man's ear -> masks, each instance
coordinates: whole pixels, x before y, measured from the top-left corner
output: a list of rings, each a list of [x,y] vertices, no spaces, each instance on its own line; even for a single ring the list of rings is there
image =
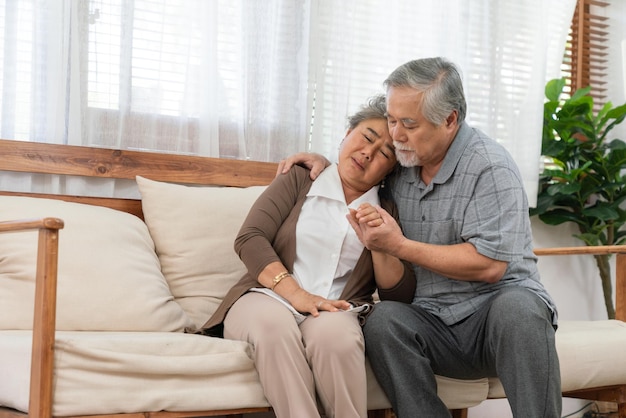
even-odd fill
[[[454,109],[446,119],[446,127],[452,127],[457,124],[458,115],[458,111]]]

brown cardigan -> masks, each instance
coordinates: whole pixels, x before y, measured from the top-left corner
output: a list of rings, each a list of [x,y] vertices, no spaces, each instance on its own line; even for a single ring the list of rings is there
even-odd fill
[[[307,194],[312,184],[308,170],[295,165],[288,173],[277,177],[259,197],[252,207],[235,240],[235,249],[249,271],[230,290],[211,318],[204,324],[202,333],[210,335],[220,335],[222,330],[220,326],[233,303],[253,287],[263,287],[256,279],[264,268],[273,261],[281,261],[289,271],[293,271],[296,245],[296,224]],[[370,250],[364,249],[340,297],[356,306],[373,302],[372,295],[376,288]],[[392,289],[379,290],[380,299],[400,300],[408,303],[412,301],[416,284],[411,264],[405,263],[404,275],[400,282]],[[392,201],[381,199],[381,205],[397,219],[397,210]]]

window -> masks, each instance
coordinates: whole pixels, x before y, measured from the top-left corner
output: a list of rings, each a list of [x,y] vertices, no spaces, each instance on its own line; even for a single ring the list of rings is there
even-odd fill
[[[565,51],[563,74],[568,80],[567,84],[572,92],[580,88],[591,86],[590,94],[594,97],[596,106],[600,107],[606,102],[607,80],[607,64],[608,18],[600,14],[602,10],[608,6],[608,2],[597,0],[577,0],[577,2]]]
[[[333,157],[345,132],[346,116],[354,112],[369,96],[382,92],[382,81],[396,66],[415,58],[442,55],[458,64],[463,74],[468,104],[468,121],[503,144],[516,157],[531,203],[536,193],[541,137],[541,109],[545,80],[559,75],[566,35],[576,0],[495,2],[456,0],[420,0],[419,6],[408,0],[96,0],[74,1],[42,0],[0,0],[0,136],[4,138],[128,149],[143,149],[217,157],[274,161],[299,151],[315,151]]]
[[[200,120],[203,113],[202,90],[212,90],[203,81],[210,76],[207,71],[209,59],[214,61],[215,86],[222,92],[223,106],[215,109],[222,139],[219,146],[219,156],[237,158],[239,154],[236,117],[244,112],[238,99],[242,96],[241,76],[242,56],[232,52],[242,50],[243,39],[237,35],[241,32],[243,6],[241,2],[218,1],[208,5],[197,1],[163,0],[134,0],[131,5],[119,0],[90,0],[87,9],[79,11],[79,24],[88,35],[85,50],[81,55],[88,57],[86,83],[88,120],[96,129],[91,132],[96,144],[116,147],[119,138],[125,138],[125,148],[161,150],[169,152],[200,153]],[[207,12],[220,17],[206,22],[193,14]]]

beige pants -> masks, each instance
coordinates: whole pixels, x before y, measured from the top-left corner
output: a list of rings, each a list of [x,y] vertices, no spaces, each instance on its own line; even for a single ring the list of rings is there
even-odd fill
[[[364,338],[355,313],[345,312],[323,312],[316,318],[310,316],[298,326],[291,312],[279,302],[264,294],[250,292],[241,297],[231,308],[224,321],[224,338],[247,341],[255,347],[254,359],[266,397],[272,406],[277,418],[320,418],[317,406],[318,399],[327,418],[367,418],[366,399],[367,395],[364,347]]]

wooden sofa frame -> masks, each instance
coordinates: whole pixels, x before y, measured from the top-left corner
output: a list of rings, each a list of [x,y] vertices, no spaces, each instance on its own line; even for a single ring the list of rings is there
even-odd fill
[[[213,185],[243,187],[268,184],[275,176],[277,165],[272,163],[223,159],[183,155],[109,149],[17,141],[0,139],[0,171],[82,176],[91,177],[134,180],[137,175],[160,181],[200,185]],[[28,414],[0,406],[0,418],[48,418],[52,417],[56,303],[57,257],[59,232],[63,227],[63,219],[46,218],[33,220],[1,220],[0,232],[39,229],[39,236],[32,351],[29,408]],[[536,254],[541,256],[553,255],[616,253],[616,319],[626,321],[626,246],[606,247],[585,247],[537,249]],[[140,199],[126,199],[0,191],[0,195],[40,197],[103,206],[131,213],[143,219]],[[241,417],[246,414],[272,411],[269,407],[231,410],[179,412],[151,411],[131,414],[99,415],[100,418],[120,417],[129,418],[175,418],[221,416]],[[563,393],[563,396],[590,400],[614,402],[618,404],[619,418],[626,418],[626,385],[596,388]],[[394,416],[391,410],[369,411],[369,418],[390,418]],[[467,410],[453,410],[453,418],[467,418]]]

